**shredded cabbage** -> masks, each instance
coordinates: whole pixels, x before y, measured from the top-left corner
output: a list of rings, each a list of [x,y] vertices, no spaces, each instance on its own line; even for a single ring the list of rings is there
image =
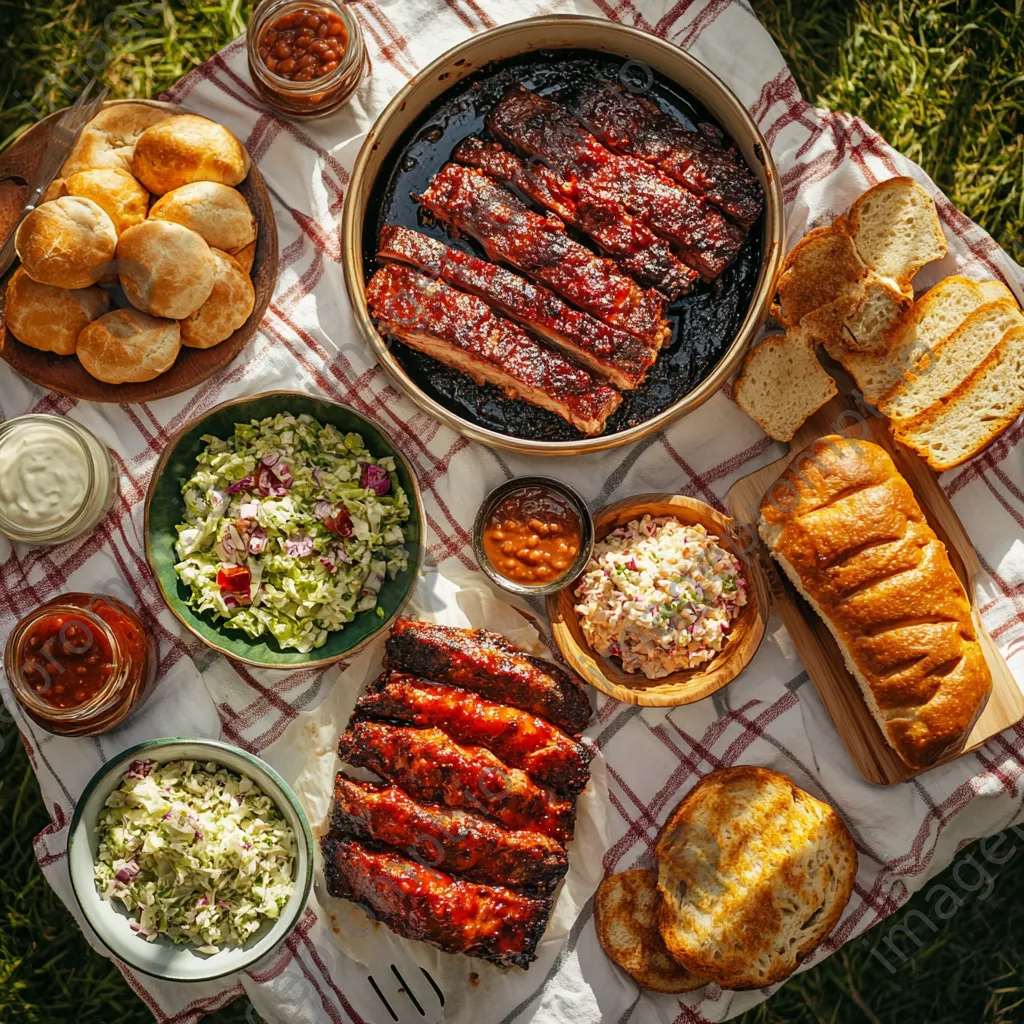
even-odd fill
[[[179,944],[192,943],[203,953],[216,953],[221,946],[241,946],[268,919],[276,919],[292,894],[296,838],[274,803],[254,782],[209,762],[197,767],[196,761],[186,760],[157,765],[154,761],[133,761],[118,788],[109,795],[98,820],[99,854],[94,870],[97,888],[107,901],[120,900],[135,917],[131,927],[141,937],[153,942],[160,934]]]
[[[207,435],[194,475],[182,485],[186,520],[178,526],[176,574],[190,590],[189,604],[197,613],[208,612],[254,639],[269,634],[283,647],[306,653],[325,644],[329,632],[342,629],[358,612],[375,609],[381,584],[408,568],[403,525],[409,518],[409,501],[396,476],[393,457],[373,458],[357,433],[343,433],[306,415],[284,414],[235,425],[234,434],[226,440]]]

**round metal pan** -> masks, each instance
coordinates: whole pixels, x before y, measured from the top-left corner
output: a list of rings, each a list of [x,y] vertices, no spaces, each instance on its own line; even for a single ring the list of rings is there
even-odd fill
[[[476,36],[450,49],[418,74],[389,103],[368,134],[355,163],[343,215],[343,268],[357,323],[376,356],[398,385],[419,407],[470,439],[493,447],[530,454],[561,456],[587,453],[635,442],[700,406],[727,380],[737,367],[756,332],[767,317],[772,288],[784,249],[784,208],[781,186],[769,149],[752,118],[734,94],[709,69],[680,49],[651,35],[598,18],[562,15],[533,18],[505,25]],[[619,432],[565,441],[549,441],[518,438],[474,423],[441,404],[415,383],[375,327],[366,304],[363,242],[366,219],[377,215],[371,201],[377,179],[393,148],[436,100],[466,77],[488,65],[535,52],[565,49],[593,51],[643,63],[699,102],[731,138],[764,187],[765,210],[761,220],[761,258],[759,274],[747,311],[733,340],[712,370],[697,386],[653,417]]]

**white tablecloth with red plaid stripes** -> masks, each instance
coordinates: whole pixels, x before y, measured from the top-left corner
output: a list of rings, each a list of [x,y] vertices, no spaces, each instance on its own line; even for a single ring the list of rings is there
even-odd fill
[[[601,15],[656,34],[692,52],[731,85],[763,130],[783,177],[790,244],[810,226],[841,212],[867,185],[898,173],[913,175],[935,194],[952,253],[917,282],[924,287],[952,271],[1003,279],[1021,296],[1024,274],[987,235],[939,194],[931,180],[857,118],[814,109],[804,102],[782,57],[744,0],[384,0],[352,4],[368,42],[373,72],[348,108],[325,120],[302,126],[281,119],[263,109],[249,81],[243,41],[237,41],[184,78],[167,96],[226,124],[244,140],[273,194],[281,246],[280,279],[258,337],[228,369],[191,392],[142,407],[91,406],[45,393],[0,367],[0,404],[4,418],[33,411],[68,415],[86,424],[110,446],[121,470],[121,498],[92,535],[53,550],[0,547],[0,633],[41,601],[66,590],[109,591],[143,609],[161,648],[161,682],[151,703],[123,728],[93,740],[61,740],[43,733],[12,708],[53,820],[34,845],[47,879],[73,909],[65,858],[68,818],[84,783],[107,758],[136,741],[166,735],[220,736],[274,762],[274,743],[297,714],[316,705],[339,671],[255,672],[213,654],[183,632],[163,606],[143,555],[142,501],[150,472],[169,437],[190,419],[221,400],[285,385],[350,403],[389,430],[415,466],[422,484],[428,525],[428,560],[441,569],[474,569],[468,526],[485,491],[509,476],[538,470],[537,461],[478,448],[423,414],[394,389],[355,329],[342,278],[339,218],[352,163],[369,124],[406,80],[450,45],[497,24],[549,12]],[[855,892],[840,925],[811,961],[817,962],[897,909],[971,839],[1002,830],[1019,815],[1024,731],[1011,729],[975,752],[902,786],[880,789],[861,781],[776,619],[747,672],[712,699],[660,714],[598,698],[595,723],[588,732],[607,759],[612,842],[604,861],[608,873],[649,862],[657,826],[700,775],[737,761],[772,766],[837,807],[855,834],[861,862]],[[719,505],[732,481],[783,454],[735,407],[725,389],[688,418],[632,447],[545,464],[543,469],[575,485],[595,506],[634,492],[671,490]],[[244,994],[267,1020],[348,1022],[362,1019],[345,990],[353,983],[314,904],[274,960],[238,977],[200,986],[165,985],[122,968],[125,978],[161,1022],[186,1024]],[[981,598],[984,618],[1018,677],[1024,672],[1024,426],[1019,422],[983,455],[942,480],[989,573]],[[516,1006],[477,1006],[477,1020],[595,1021],[721,1021],[754,1005],[768,993],[725,993],[713,986],[683,998],[643,994],[601,955],[588,904],[551,969]]]

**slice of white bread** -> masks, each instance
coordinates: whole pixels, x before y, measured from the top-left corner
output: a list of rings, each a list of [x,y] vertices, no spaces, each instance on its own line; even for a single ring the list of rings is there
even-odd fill
[[[894,280],[877,275],[874,271],[867,271],[854,294],[810,312],[803,319],[800,325],[809,331],[814,343],[823,345],[831,355],[853,352],[883,353],[891,346],[893,335],[913,306],[912,292],[902,290]]]
[[[981,452],[1024,413],[1024,325],[1010,329],[986,359],[949,395],[895,431],[896,439],[909,446],[925,459],[934,470],[941,472],[954,468]]]
[[[788,776],[761,767],[738,766],[709,773],[680,803],[660,833],[655,852],[662,903],[659,915],[660,932],[671,955],[688,969],[728,989],[754,989],[774,984],[788,977],[832,931],[849,899],[857,870],[857,855],[852,837],[839,815],[828,805],[801,791]]]
[[[848,297],[855,295],[867,269],[859,258],[845,227],[845,219],[841,218],[832,225],[812,230],[789,253],[781,268],[771,314],[784,327],[796,326],[809,313]]]
[[[876,404],[883,396],[911,374],[921,357],[934,350],[973,312],[995,294],[994,282],[978,282],[963,276],[951,276],[938,283],[917,301],[910,312],[896,328],[888,352],[862,353],[826,345],[826,351],[848,371],[869,403]],[[1008,297],[1013,295],[1002,285],[998,285]]]
[[[849,233],[863,262],[881,276],[895,279],[900,286],[908,286],[919,269],[928,263],[945,256],[948,246],[939,221],[934,201],[922,186],[909,177],[896,177],[882,182],[865,192],[855,201],[847,215]]]
[[[1024,325],[1024,320],[1015,302],[999,300],[979,306],[947,337],[923,354],[903,380],[880,398],[877,408],[896,426],[920,414],[942,398],[953,393],[999,343],[1005,333],[1015,326]]]
[[[596,929],[599,941],[606,954],[635,980],[642,988],[661,993],[678,993],[696,990],[708,982],[693,974],[671,957],[658,930],[658,918],[661,901],[655,872],[645,869],[636,869],[609,876],[603,880],[596,893],[594,908]]]
[[[738,405],[749,415],[775,440],[788,441],[809,416],[837,394],[835,382],[823,369],[806,332],[800,327],[788,329],[785,334],[767,336],[747,354],[734,388],[734,397]]]

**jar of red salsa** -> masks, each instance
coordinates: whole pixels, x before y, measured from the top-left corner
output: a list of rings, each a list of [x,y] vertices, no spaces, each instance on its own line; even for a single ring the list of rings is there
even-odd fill
[[[73,736],[94,735],[108,731],[124,721],[144,700],[152,685],[156,667],[156,652],[138,616],[129,606],[110,596],[72,593],[48,601],[21,620],[10,634],[5,651],[4,668],[10,688],[25,711],[38,725],[52,733]]]
[[[367,59],[360,24],[341,0],[262,0],[252,14],[247,33],[247,51],[250,74],[255,85],[269,106],[292,118],[319,117],[334,111],[351,97],[365,74]]]

